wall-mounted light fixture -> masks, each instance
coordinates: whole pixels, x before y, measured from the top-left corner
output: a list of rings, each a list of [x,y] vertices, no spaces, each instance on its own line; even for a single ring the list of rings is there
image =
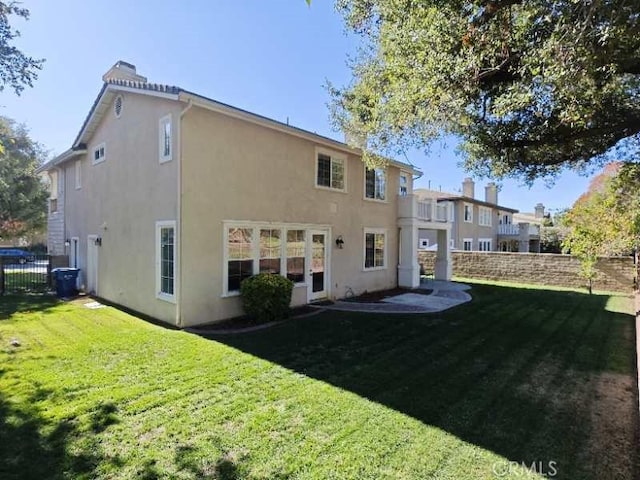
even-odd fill
[[[97,237],[94,242],[96,246],[101,246],[102,244],[102,239],[101,237]]]
[[[341,235],[340,235],[336,238],[335,243],[337,247],[337,248],[342,249],[344,244],[344,241]]]
[[[66,247],[70,247],[71,243],[69,239],[66,239],[64,243],[65,248]]]

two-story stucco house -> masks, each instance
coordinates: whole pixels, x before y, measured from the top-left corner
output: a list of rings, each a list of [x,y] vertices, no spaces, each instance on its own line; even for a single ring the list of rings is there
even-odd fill
[[[215,321],[243,314],[238,296],[240,281],[260,271],[283,275],[295,282],[292,305],[300,305],[317,300],[400,286],[415,287],[420,283],[416,244],[419,228],[434,228],[447,243],[451,225],[435,217],[436,206],[427,213],[412,191],[413,178],[418,172],[411,166],[390,160],[384,169],[365,169],[359,151],[339,142],[210,99],[182,89],[148,82],[130,63],[118,62],[103,77],[104,85],[70,149],[40,168],[52,178],[49,224],[49,248],[52,254],[69,255],[71,265],[81,269],[80,284],[87,292],[180,327]],[[438,278],[450,278],[449,249],[438,252]]]
[[[431,199],[436,201],[440,204],[447,204],[449,219],[452,225],[452,233],[449,243],[449,249],[471,251],[499,251],[522,252],[539,251],[539,226],[525,221],[517,220],[518,210],[498,205],[498,190],[496,184],[491,182],[485,186],[485,196],[483,200],[475,198],[475,182],[469,178],[465,178],[462,184],[462,195],[425,189],[416,189],[415,194],[422,199]],[[437,239],[433,232],[429,230],[420,230],[418,249],[429,249],[438,244]]]

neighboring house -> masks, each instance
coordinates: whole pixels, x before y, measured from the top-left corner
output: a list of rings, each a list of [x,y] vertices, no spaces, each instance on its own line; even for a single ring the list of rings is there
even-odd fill
[[[104,85],[70,149],[41,167],[52,180],[49,221],[49,247],[52,254],[69,254],[70,264],[81,269],[80,283],[87,292],[180,327],[215,321],[243,314],[238,294],[241,280],[262,271],[283,275],[295,282],[292,305],[299,305],[318,300],[401,286],[416,287],[420,281],[416,246],[419,228],[433,228],[447,242],[451,227],[435,202],[420,202],[412,192],[413,176],[420,173],[411,166],[390,160],[384,169],[365,169],[359,151],[340,142],[209,99],[179,88],[149,83],[130,63],[118,62],[103,77]],[[450,279],[450,255],[446,247],[438,252],[437,278]]]
[[[462,183],[462,194],[456,194],[424,189],[416,189],[414,193],[423,199],[431,199],[448,206],[449,220],[452,225],[452,233],[449,245],[450,249],[473,251],[511,251],[538,252],[540,244],[539,227],[525,222],[516,221],[518,210],[498,204],[498,190],[496,184],[492,182],[486,185],[484,200],[475,199],[475,182],[467,177]],[[439,247],[437,239],[431,231],[421,230],[419,234],[418,249],[432,249]]]

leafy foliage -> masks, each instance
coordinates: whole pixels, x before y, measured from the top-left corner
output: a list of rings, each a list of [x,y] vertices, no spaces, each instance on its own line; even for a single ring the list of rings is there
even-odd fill
[[[337,8],[343,15],[348,28],[363,37],[362,47],[351,65],[354,82],[343,89],[328,85],[334,100],[332,106],[335,125],[361,141],[355,143],[371,152],[390,154],[411,147],[426,147],[439,136],[452,134],[461,137],[467,168],[477,173],[498,176],[520,176],[530,181],[539,176],[552,175],[564,167],[582,169],[596,162],[603,162],[615,153],[618,158],[637,159],[640,148],[640,20],[637,2],[614,0],[605,2],[532,0],[421,1],[405,0],[337,0]],[[366,161],[376,161],[371,155],[366,155]]]
[[[293,285],[292,281],[279,275],[262,273],[246,279],[241,283],[240,290],[244,308],[246,313],[255,319],[257,323],[263,323],[286,318],[289,314]]]
[[[0,144],[4,145],[4,149],[0,154],[0,237],[15,237],[43,229],[46,221],[46,214],[48,193],[46,187],[41,180],[35,173],[36,168],[42,163],[45,153],[41,145],[35,142],[30,138],[26,129],[23,125],[17,125],[13,120],[0,116]]]
[[[584,277],[591,280],[595,274],[594,269],[598,256],[630,254],[637,247],[640,230],[640,166],[632,163],[617,163],[607,167],[603,173],[595,177],[591,183],[588,191],[579,198],[565,216],[564,221],[569,230],[563,244],[564,250],[580,258]]]

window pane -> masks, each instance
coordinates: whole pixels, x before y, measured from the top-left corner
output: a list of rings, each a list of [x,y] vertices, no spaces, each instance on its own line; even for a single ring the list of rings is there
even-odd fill
[[[281,230],[260,230],[260,256],[259,271],[262,273],[269,273],[280,274],[281,241]]]
[[[174,227],[162,227],[160,230],[160,292],[170,295],[174,294]]]
[[[402,196],[406,196],[408,193],[408,180],[406,175],[401,173],[400,177],[400,181],[399,194]]]
[[[331,187],[331,160],[328,156],[320,154],[318,155],[317,168],[317,185],[327,187]]]
[[[228,234],[228,258],[233,260],[238,259],[252,259],[252,240],[253,230],[245,228],[230,228]]]
[[[337,189],[344,189],[344,169],[342,161],[333,160],[331,163],[332,172],[331,173],[331,187]]]
[[[376,198],[381,200],[385,200],[386,182],[386,172],[381,169],[375,169],[375,176],[376,182],[375,186],[376,194]]]
[[[305,266],[305,230],[288,230],[287,233],[286,254],[287,258],[287,270],[286,275],[288,279],[296,283],[304,282]]]
[[[374,265],[377,267],[384,267],[384,252],[385,234],[375,234],[375,252]]]
[[[164,147],[163,156],[167,157],[171,155],[171,123],[172,122],[168,121],[164,123]]]
[[[300,283],[304,282],[305,264],[305,257],[298,257],[294,258],[287,258],[287,278],[295,283]]]
[[[228,262],[228,292],[238,291],[240,289],[240,285],[243,280],[252,276],[253,274],[253,260],[233,260]]]
[[[365,233],[365,268],[369,268],[374,267],[375,249],[375,234],[371,233]]]
[[[365,190],[366,198],[375,198],[375,185],[376,181],[375,174],[375,170],[366,168],[365,177]]]

